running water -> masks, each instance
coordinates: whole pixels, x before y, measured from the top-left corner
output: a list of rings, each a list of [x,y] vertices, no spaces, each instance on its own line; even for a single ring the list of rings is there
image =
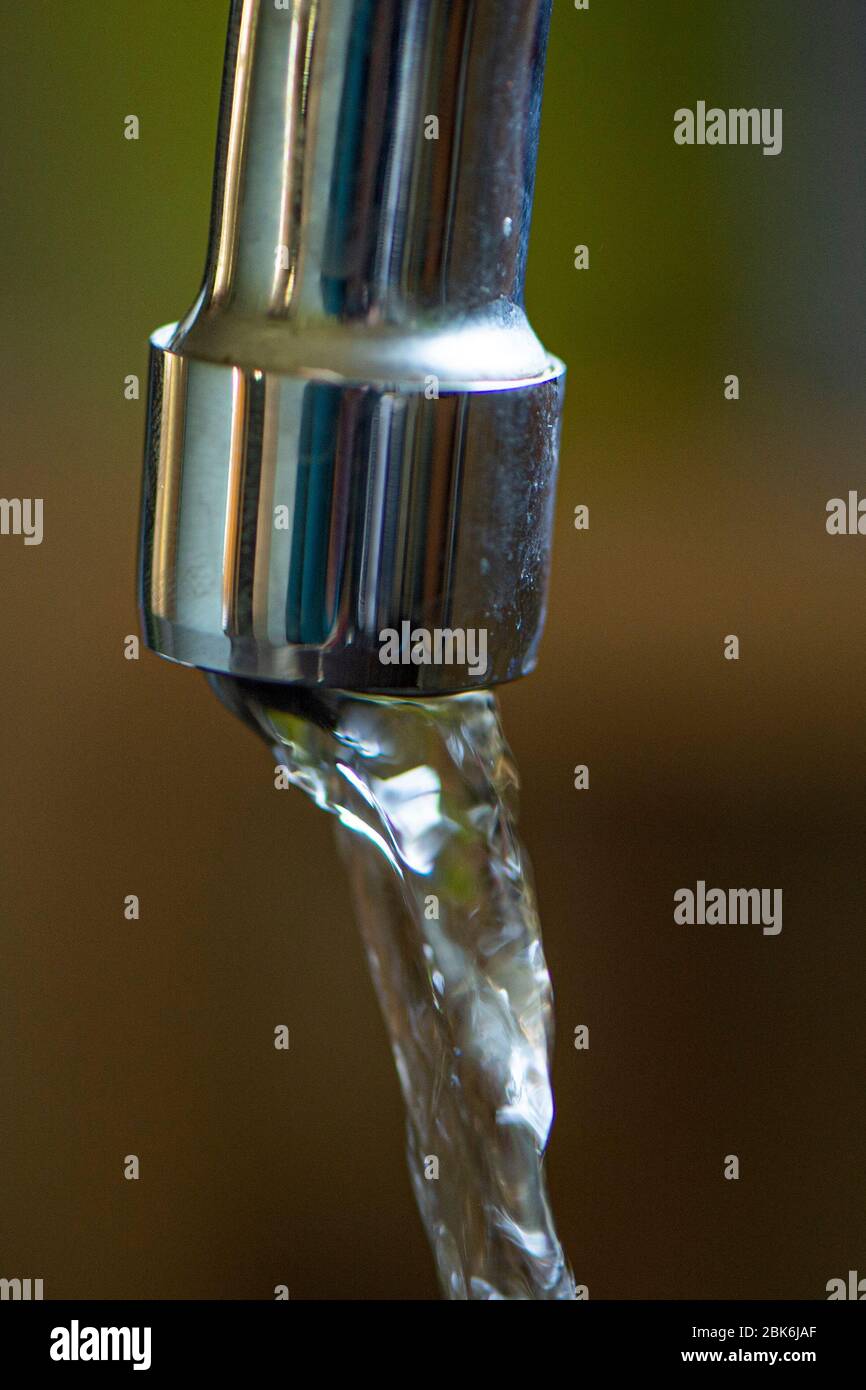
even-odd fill
[[[292,781],[337,818],[338,841],[349,866],[367,956],[392,1046],[407,1111],[408,1160],[413,1186],[446,1298],[558,1300],[574,1298],[574,1284],[554,1229],[541,1164],[554,1113],[548,1065],[552,1030],[551,993],[528,866],[514,831],[517,778],[492,695],[486,692],[428,700],[274,690],[211,677],[221,698],[257,728]]]

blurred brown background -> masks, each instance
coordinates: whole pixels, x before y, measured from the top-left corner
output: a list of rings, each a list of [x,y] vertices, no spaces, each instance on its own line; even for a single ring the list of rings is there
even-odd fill
[[[528,292],[533,325],[570,367],[551,616],[537,675],[502,693],[505,722],[523,775],[523,836],[533,856],[558,1009],[557,1102],[548,1173],[562,1238],[592,1298],[824,1298],[827,1279],[866,1267],[863,862],[866,801],[864,538],[826,535],[826,500],[866,486],[864,463],[864,8],[856,1],[606,2],[582,12],[555,0]],[[137,631],[134,566],[144,403],[123,400],[123,377],[145,373],[147,334],[191,304],[203,265],[226,6],[210,0],[84,0],[74,7],[34,0],[5,13],[3,287],[3,496],[45,498],[44,544],[0,536],[3,774],[0,1074],[0,1276],[44,1277],[46,1297],[270,1298],[280,1282],[298,1299],[435,1297],[434,1275],[404,1171],[399,1093],[326,820],[298,795],[275,797],[269,755],[215,702],[201,677],[150,656],[124,661],[123,636]],[[784,153],[674,146],[673,111],[697,103],[784,108]],[[675,927],[672,893],[701,877],[711,885],[783,887],[784,931],[773,939],[754,927]],[[740,636],[740,662],[722,660],[724,634]],[[591,790],[572,790],[575,763],[590,765]],[[288,1055],[271,1046],[277,1022],[292,1030]],[[123,1180],[125,1154],[140,1155],[141,1181]],[[571,268],[576,243],[590,245],[590,271]],[[141,895],[141,921],[123,920],[127,893]],[[725,1154],[740,1155],[740,1181],[722,1179]],[[742,399],[724,401],[723,378],[738,372]],[[122,139],[127,113],[141,117],[141,140]],[[576,504],[590,506],[590,531],[572,529]],[[590,1026],[589,1052],[571,1046],[578,1023]]]

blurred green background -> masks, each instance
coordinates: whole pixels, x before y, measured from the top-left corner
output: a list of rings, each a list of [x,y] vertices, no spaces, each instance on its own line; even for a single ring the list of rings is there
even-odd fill
[[[550,618],[538,673],[502,693],[505,722],[523,775],[523,835],[533,857],[558,1010],[557,1119],[548,1160],[554,1207],[577,1276],[595,1298],[823,1298],[827,1279],[866,1267],[863,932],[865,539],[826,536],[826,500],[865,486],[864,11],[860,0],[592,1],[587,13],[555,0],[527,296],[533,326],[570,367]],[[0,1276],[43,1277],[47,1297],[267,1298],[284,1282],[295,1299],[435,1297],[434,1279],[403,1164],[399,1093],[326,821],[299,796],[274,798],[270,758],[191,673],[150,656],[124,661],[123,637],[137,631],[134,574],[144,403],[124,401],[123,377],[146,372],[148,333],[189,308],[203,269],[226,6],[213,0],[83,0],[73,7],[33,0],[4,13],[2,493],[46,499],[43,545],[0,537],[3,755]],[[783,887],[784,932],[773,939],[750,927],[675,927],[671,894],[699,878],[724,886]],[[784,108],[784,153],[674,145],[673,111],[697,103]],[[125,894],[141,895],[141,922],[123,920]],[[574,764],[590,765],[590,791],[572,790]],[[292,1030],[288,1055],[271,1047],[277,1022]],[[141,1157],[141,1181],[123,1181],[125,1154]],[[740,662],[722,660],[726,633],[740,636]],[[723,378],[740,374],[741,400],[724,400]],[[722,1179],[727,1153],[740,1155],[740,1181]],[[590,1026],[589,1052],[571,1047],[575,1025]],[[573,270],[575,244],[589,244],[590,270]],[[126,114],[140,116],[141,140],[123,140]],[[590,530],[574,531],[573,509],[590,506]]]

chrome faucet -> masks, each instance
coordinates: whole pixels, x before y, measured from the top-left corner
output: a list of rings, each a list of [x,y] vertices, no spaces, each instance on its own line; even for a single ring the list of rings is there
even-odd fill
[[[564,367],[544,350],[524,314],[523,291],[550,0],[233,0],[229,18],[209,247],[203,288],[186,318],[153,334],[142,518],[140,594],[147,643],[172,660],[241,678],[370,692],[439,694],[505,682],[533,669],[544,617]],[[460,633],[484,633],[483,662],[460,645]],[[431,660],[412,659],[416,633],[430,634]],[[383,658],[385,633],[397,633],[403,661]]]

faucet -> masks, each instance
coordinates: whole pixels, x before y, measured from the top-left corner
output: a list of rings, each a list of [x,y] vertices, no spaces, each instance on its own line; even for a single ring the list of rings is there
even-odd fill
[[[544,618],[564,369],[540,344],[524,312],[523,298],[550,0],[233,0],[229,16],[208,253],[203,286],[187,317],[152,334],[141,532],[140,599],[147,645],[168,659],[245,681],[426,697],[478,689],[517,678],[534,668]]]

